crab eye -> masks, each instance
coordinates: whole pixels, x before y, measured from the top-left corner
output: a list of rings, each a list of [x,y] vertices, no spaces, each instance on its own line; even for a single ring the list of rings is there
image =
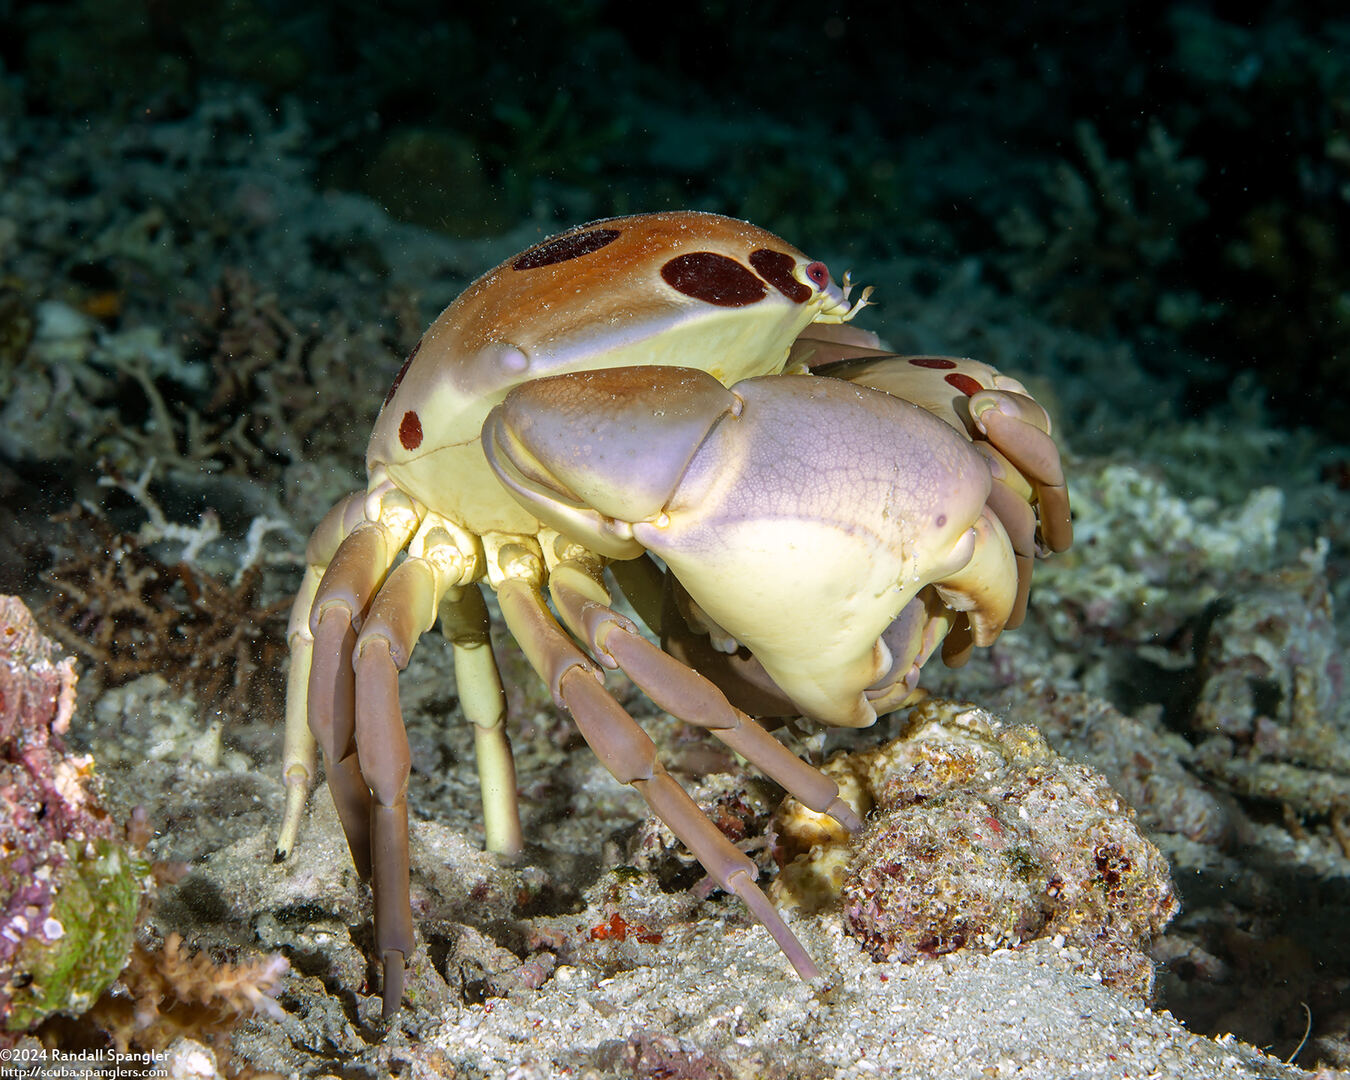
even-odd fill
[[[816,261],[809,264],[805,269],[805,274],[818,288],[823,289],[827,286],[830,280],[830,274],[824,262]]]

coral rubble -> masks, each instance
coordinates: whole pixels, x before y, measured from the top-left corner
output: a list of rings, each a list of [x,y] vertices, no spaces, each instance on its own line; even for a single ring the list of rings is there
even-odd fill
[[[1302,563],[1256,578],[1215,604],[1197,646],[1197,693],[1190,721],[1196,741],[1196,765],[1237,795],[1285,804],[1302,813],[1321,815],[1350,812],[1350,703],[1345,696],[1345,660],[1335,632],[1333,606],[1328,587],[1324,546],[1306,553]]]

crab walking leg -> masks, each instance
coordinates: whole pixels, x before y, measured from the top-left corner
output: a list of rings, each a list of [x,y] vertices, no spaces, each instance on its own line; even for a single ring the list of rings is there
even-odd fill
[[[943,639],[941,654],[944,663],[950,668],[959,668],[968,662],[976,644],[969,621],[964,613],[954,613],[952,617],[952,627]]]
[[[289,619],[287,636],[290,656],[287,684],[283,752],[283,777],[285,801],[282,819],[275,847],[274,861],[280,862],[287,858],[294,847],[316,767],[316,742],[307,724],[307,690],[313,650],[313,638],[308,629],[308,616],[321,574],[310,566],[306,571]]]
[[[466,718],[474,725],[475,753],[480,783],[486,850],[508,856],[518,855],[523,846],[520,824],[514,760],[506,728],[507,703],[496,661],[491,647],[489,614],[479,587],[469,586],[459,590],[452,589],[441,604],[440,626],[452,645],[456,683],[460,703]]]
[[[287,635],[290,658],[287,687],[283,755],[283,777],[285,788],[285,805],[275,853],[275,861],[283,861],[294,848],[308,795],[316,770],[316,742],[308,724],[308,688],[314,644],[309,622],[320,581],[339,545],[361,520],[365,491],[352,493],[332,507],[312,533],[306,547],[306,570],[290,613]]]
[[[364,507],[367,519],[356,526],[338,547],[318,586],[309,622],[314,644],[307,693],[309,726],[324,755],[326,777],[358,874],[367,879],[370,873],[369,828],[370,791],[360,773],[355,740],[355,690],[353,655],[358,629],[373,596],[418,523],[419,515],[411,499],[394,489],[368,494]]]
[[[382,957],[384,972],[383,1017],[389,1020],[401,1004],[405,960],[415,945],[411,914],[409,837],[406,797],[411,757],[399,700],[398,673],[405,668],[418,638],[433,625],[441,597],[449,586],[428,559],[410,556],[391,573],[375,598],[355,645],[353,666],[355,678],[355,744],[361,775],[370,792],[369,834],[376,949]]]
[[[601,582],[577,562],[567,561],[554,568],[550,575],[550,591],[565,622],[579,638],[588,642],[601,663],[621,669],[656,705],[684,721],[710,730],[719,740],[784,787],[810,809],[831,816],[848,832],[861,831],[862,823],[852,808],[840,797],[836,782],[795,755],[749,716],[731,706],[722,692],[709,680],[680,663],[647,640],[630,620],[611,609]]]
[[[800,977],[809,980],[820,976],[819,968],[754,881],[758,871],[753,862],[721,833],[659,762],[654,742],[598,682],[598,671],[563,632],[549,612],[537,582],[509,577],[498,588],[498,597],[507,625],[536,670],[545,678],[558,705],[570,713],[589,746],[619,782],[633,786],[725,891],[740,897],[771,934]]]
[[[639,558],[614,561],[608,567],[623,594],[646,626],[659,636],[664,632],[664,617],[666,578],[664,571],[656,565],[649,554],[642,554]]]

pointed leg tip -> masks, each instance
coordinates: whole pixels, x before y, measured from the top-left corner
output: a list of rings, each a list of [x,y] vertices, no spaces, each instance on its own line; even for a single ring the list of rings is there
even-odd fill
[[[813,959],[784,923],[782,926],[783,936],[776,932],[773,926],[766,926],[777,940],[778,944],[794,970],[804,983],[813,984],[823,979],[823,974]]]
[[[748,875],[739,873],[733,874],[723,887],[738,896],[771,935],[798,975],[808,983],[823,976],[821,971],[805,948],[792,932],[782,915]]]
[[[862,820],[849,804],[840,797],[836,797],[826,813],[835,820],[851,834],[855,834],[863,830],[864,824]]]
[[[384,953],[383,962],[384,979],[383,1000],[381,1018],[383,1022],[388,1023],[395,1017],[401,1007],[403,994],[405,970],[404,954],[397,950],[388,950]]]

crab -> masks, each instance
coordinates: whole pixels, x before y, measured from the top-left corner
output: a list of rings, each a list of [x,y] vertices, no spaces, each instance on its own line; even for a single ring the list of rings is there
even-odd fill
[[[805,980],[821,972],[756,883],[756,865],[716,828],[662,765],[655,744],[602,685],[605,669],[620,669],[660,708],[705,729],[846,832],[862,826],[832,780],[787,749],[741,707],[747,671],[779,708],[835,725],[860,727],[917,696],[918,669],[943,639],[986,645],[1020,612],[1031,554],[1067,544],[1068,504],[1047,418],[1017,383],[970,361],[898,358],[843,327],[868,301],[798,250],[762,228],[716,215],[674,211],[593,222],[539,243],[481,277],[443,312],[414,348],[387,394],[367,451],[368,487],[337,503],[313,532],[292,614],[284,768],[287,798],[276,858],[293,849],[314,773],[316,744],[356,869],[371,885],[386,1020],[400,1008],[405,964],[414,947],[406,795],[411,760],[399,706],[398,678],[420,636],[438,620],[452,647],[459,702],[474,728],[487,848],[509,856],[522,847],[505,700],[492,650],[482,585],[494,590],[508,631],[610,773],[635,788],[723,889],[743,899]],[[671,646],[665,652],[613,606],[606,569]],[[673,644],[700,635],[713,644],[696,657]],[[808,373],[810,364],[827,364],[834,379]],[[885,391],[899,370],[902,397]]]

